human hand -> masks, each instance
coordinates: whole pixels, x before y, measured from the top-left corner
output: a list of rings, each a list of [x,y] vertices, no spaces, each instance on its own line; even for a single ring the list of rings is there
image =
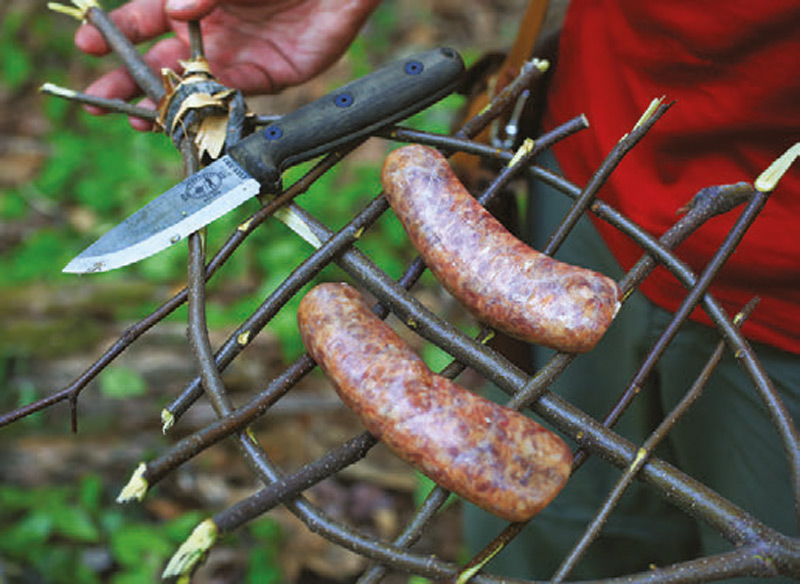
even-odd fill
[[[145,59],[156,72],[165,67],[178,70],[178,60],[189,58],[188,20],[201,19],[205,54],[213,73],[221,83],[248,93],[274,93],[286,87],[299,84],[320,73],[335,62],[347,48],[372,10],[377,6],[379,0],[132,0],[110,14],[116,24],[134,44],[155,39],[171,31],[175,31],[175,36],[157,41],[145,55]],[[118,69],[100,77],[85,90],[95,96],[128,100],[142,94],[137,85],[124,69]],[[103,56],[110,50],[99,32],[90,25],[84,25],[77,32],[75,42],[79,49],[89,54]],[[134,127],[141,130],[149,129],[149,122],[133,120]],[[146,99],[141,105],[153,107]]]

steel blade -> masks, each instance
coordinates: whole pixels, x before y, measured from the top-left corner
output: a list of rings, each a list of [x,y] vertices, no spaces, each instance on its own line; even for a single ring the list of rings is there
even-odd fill
[[[152,255],[174,244],[238,206],[259,192],[260,184],[232,159],[226,155],[189,177],[154,200],[108,232],[72,260],[62,271],[70,273],[90,273],[106,271],[130,264]]]

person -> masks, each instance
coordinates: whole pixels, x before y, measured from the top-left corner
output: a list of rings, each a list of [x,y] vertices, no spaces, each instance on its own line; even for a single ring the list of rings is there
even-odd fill
[[[800,35],[800,4],[777,0],[756,8],[747,2],[711,0],[703,3],[645,2],[638,0],[571,0],[560,35],[558,59],[549,91],[543,126],[549,128],[585,112],[592,127],[559,144],[539,162],[584,185],[605,156],[633,125],[652,99],[664,95],[675,104],[616,169],[598,196],[659,237],[678,219],[678,212],[700,188],[754,179],[800,137]],[[798,535],[788,463],[777,433],[741,365],[728,351],[690,413],[676,427],[658,453],[783,534]],[[793,234],[800,212],[800,173],[795,166],[785,176],[710,290],[732,316],[755,295],[762,300],[742,330],[796,422],[800,417],[800,243]],[[606,336],[591,353],[578,357],[551,390],[600,420],[606,414],[687,293],[683,286],[663,268],[656,270],[626,303]],[[640,483],[628,491],[602,532],[602,536],[570,574],[570,578],[610,577],[731,549],[730,545],[703,523],[678,514]],[[601,461],[593,459],[573,476],[563,491],[490,566],[513,576],[547,578],[557,569],[566,549],[574,545],[621,473]],[[639,445],[694,382],[719,338],[704,311],[698,308],[669,347],[616,430]],[[642,256],[642,248],[605,222],[584,218],[555,256],[618,278]],[[736,210],[708,222],[678,248],[678,255],[699,273],[719,246],[741,210]],[[538,182],[528,209],[532,245],[541,249],[569,203]],[[472,548],[478,547],[503,524],[468,506],[466,524],[482,527],[464,532]],[[548,352],[533,348],[536,367],[547,361]]]
[[[179,72],[179,61],[190,56],[187,21],[202,19],[204,50],[212,71],[223,85],[239,89],[245,93],[276,93],[287,87],[301,84],[327,69],[344,53],[368,17],[378,4],[379,0],[134,0],[113,11],[112,18],[123,33],[135,44],[157,39],[173,31],[175,35],[157,41],[145,54],[145,59],[156,72],[166,67]],[[141,91],[124,69],[120,68],[102,76],[87,88],[87,92],[97,96],[129,100],[140,95]],[[76,32],[75,45],[89,55],[105,56],[110,50],[99,32],[92,25],[84,24]],[[139,130],[148,130],[152,124],[144,120],[132,119],[132,125]],[[102,113],[98,108],[87,108],[93,113]],[[146,100],[140,105],[152,107],[152,103]]]
[[[572,0],[564,24],[544,122],[546,128],[585,112],[593,127],[563,142],[541,162],[583,185],[618,139],[631,128],[652,98],[664,95],[677,103],[622,163],[598,195],[658,237],[675,221],[677,212],[699,189],[711,185],[753,180],[800,136],[800,5],[794,0],[776,0],[756,6],[742,0],[709,0],[703,3],[643,2],[639,0]],[[156,43],[147,56],[154,67],[171,66],[188,52],[183,22],[204,16],[207,55],[221,82],[249,91],[271,91],[307,80],[333,62],[343,52],[377,2],[231,0],[134,0],[115,12],[117,23],[138,43],[174,29],[178,37]],[[778,436],[745,373],[729,353],[711,377],[702,397],[658,453],[776,529],[788,535],[798,535],[787,463]],[[731,315],[756,294],[762,301],[743,329],[795,420],[800,416],[800,241],[793,232],[800,212],[800,172],[791,169],[711,288]],[[628,492],[594,547],[569,576],[579,578],[607,577],[726,550],[731,547],[707,527],[674,509],[639,483]],[[602,418],[685,295],[683,287],[663,269],[657,270],[626,303],[605,338],[592,352],[579,357],[551,389],[597,418]],[[590,459],[561,493],[489,566],[490,570],[518,577],[549,578],[568,547],[575,543],[620,473],[599,460]],[[617,430],[639,445],[694,380],[719,338],[703,311],[698,309],[670,346]],[[583,218],[556,257],[618,277],[641,256],[641,248],[602,221]],[[736,217],[737,211],[711,221],[679,247],[678,254],[699,272],[719,245]],[[538,183],[529,207],[533,246],[540,246],[567,207],[564,199]],[[467,505],[465,536],[474,552],[500,531],[505,523]],[[131,98],[137,92],[123,72],[112,72],[99,79],[88,91],[107,97]],[[96,55],[108,51],[97,33],[84,26],[75,41],[82,50]],[[548,352],[534,348],[535,363],[544,363]]]

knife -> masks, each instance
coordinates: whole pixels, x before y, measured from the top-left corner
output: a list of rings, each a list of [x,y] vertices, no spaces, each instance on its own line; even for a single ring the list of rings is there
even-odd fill
[[[397,122],[431,105],[449,94],[459,83],[464,67],[461,57],[454,49],[440,48],[396,62],[345,85],[335,91],[284,116],[230,147],[225,155],[186,179],[152,201],[105,234],[67,264],[63,271],[70,273],[103,272],[133,263],[165,249],[235,208],[261,191],[274,193],[280,191],[282,170],[317,156]]]

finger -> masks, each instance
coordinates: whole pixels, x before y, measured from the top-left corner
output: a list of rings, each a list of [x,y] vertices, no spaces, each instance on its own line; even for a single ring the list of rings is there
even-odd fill
[[[218,4],[218,0],[167,0],[165,6],[165,12],[168,17],[183,21],[198,20],[206,16],[216,8]]]
[[[149,65],[154,69],[161,70],[167,68],[174,70],[178,70],[179,66],[179,60],[189,57],[189,50],[187,46],[176,38],[170,38],[158,42],[144,56]],[[130,117],[129,120],[131,126],[138,131],[148,131],[152,130],[153,126],[152,122],[138,118]],[[149,99],[144,99],[137,105],[151,109],[156,109],[156,104]],[[138,95],[142,91],[137,91]]]
[[[99,97],[111,99],[119,99],[127,101],[141,94],[141,91],[136,83],[124,68],[119,68],[103,75],[86,88],[86,93]],[[90,109],[91,113],[96,113]]]
[[[152,130],[153,126],[153,121],[133,117],[129,117],[129,122],[132,128],[137,131],[146,132]],[[149,99],[144,99],[136,105],[149,109],[155,109],[155,104]]]
[[[190,56],[190,51],[189,46],[177,37],[170,37],[157,42],[145,55],[145,59],[152,69],[160,74],[161,70],[165,68],[169,68],[179,72],[179,61],[188,59]]]
[[[273,76],[267,73],[265,69],[252,63],[241,63],[229,65],[220,71],[218,78],[221,83],[228,87],[236,88],[246,94],[255,94],[260,93],[264,94],[277,93],[292,83],[282,83]],[[212,62],[212,73],[214,72]]]
[[[114,99],[121,99],[127,101],[142,94],[141,90],[133,79],[124,68],[118,68],[102,76],[87,87],[86,92],[99,97]],[[143,57],[153,71],[160,73],[163,68],[177,69],[179,60],[188,57],[189,49],[175,37],[158,42]]]
[[[155,38],[169,31],[169,23],[163,8],[163,0],[134,0],[111,12],[110,16],[122,33],[135,44]],[[78,30],[75,37],[75,44],[84,53],[100,56],[107,54],[110,49],[100,33],[95,27],[89,24],[84,24]]]

